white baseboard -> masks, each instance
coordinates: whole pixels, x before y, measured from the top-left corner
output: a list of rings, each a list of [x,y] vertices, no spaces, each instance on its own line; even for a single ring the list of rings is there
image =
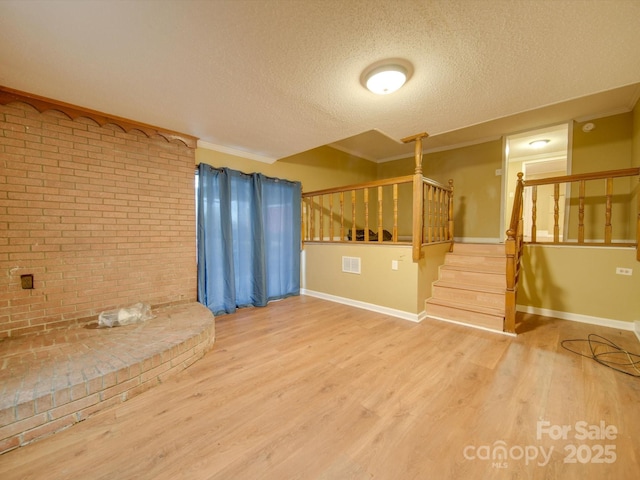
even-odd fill
[[[501,332],[483,327],[464,323],[437,317],[427,316],[425,310],[416,314],[400,310],[369,303],[302,288],[300,294],[305,295],[351,306],[379,313],[414,322],[419,323],[428,318],[496,333],[511,336],[516,335],[505,332]],[[556,318],[560,319],[601,326],[634,332],[640,342],[640,320],[633,322],[629,322],[612,319],[558,311],[523,305],[517,305],[517,310],[521,312]]]
[[[448,319],[440,317],[432,316],[426,316],[427,319],[432,319],[440,321],[472,328],[489,332],[502,335],[513,337],[517,337],[517,334],[508,332],[500,331],[482,326]]]
[[[618,329],[621,330],[634,331],[634,323],[635,325],[636,336],[640,333],[638,331],[640,328],[640,321],[630,322],[600,317],[596,317],[568,312],[564,312],[541,308],[523,305],[517,305],[517,311],[566,320]]]
[[[427,317],[424,311],[417,314],[382,306],[324,293],[305,289],[301,289],[301,294],[351,306],[403,319],[418,323]]]

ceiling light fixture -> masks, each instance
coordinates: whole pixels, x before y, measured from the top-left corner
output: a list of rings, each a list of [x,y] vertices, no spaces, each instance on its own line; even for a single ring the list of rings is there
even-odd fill
[[[551,140],[546,139],[543,139],[539,140],[533,141],[529,143],[530,147],[534,149],[540,149],[547,145],[550,141]]]
[[[412,65],[404,59],[395,59],[389,59],[377,62],[366,69],[361,76],[361,82],[370,92],[380,95],[384,95],[392,93],[396,91],[403,86],[410,77],[412,72]]]
[[[387,65],[389,66],[379,67],[368,74],[366,82],[367,88],[372,92],[380,95],[389,94],[395,92],[405,84],[407,77],[406,69],[398,65]]]

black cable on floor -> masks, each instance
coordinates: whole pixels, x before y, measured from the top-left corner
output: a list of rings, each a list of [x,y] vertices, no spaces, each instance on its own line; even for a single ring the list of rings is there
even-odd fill
[[[561,346],[571,352],[587,358],[591,358],[602,365],[622,373],[635,377],[640,377],[640,355],[621,348],[611,341],[599,335],[593,334],[589,334],[587,339],[569,339],[561,341]],[[581,352],[569,347],[572,342],[575,343],[587,343],[591,354],[587,355]],[[596,352],[597,348],[605,349],[605,351]],[[623,367],[629,368],[627,371]]]

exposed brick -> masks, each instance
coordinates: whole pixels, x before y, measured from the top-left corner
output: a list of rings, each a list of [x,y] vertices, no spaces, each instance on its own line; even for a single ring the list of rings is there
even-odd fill
[[[0,439],[3,439],[17,435],[23,432],[37,427],[44,424],[48,421],[46,414],[42,413],[26,419],[9,424],[0,428]]]
[[[9,168],[2,172],[3,191],[0,197],[12,202],[0,209],[0,228],[4,227],[6,241],[1,243],[0,262],[22,262],[26,268],[46,266],[48,274],[55,275],[64,272],[77,272],[72,283],[56,284],[44,280],[39,286],[47,296],[47,303],[24,313],[11,303],[2,314],[0,337],[38,331],[50,320],[58,329],[62,315],[79,315],[102,310],[108,304],[125,300],[167,303],[176,298],[195,298],[195,246],[183,247],[195,241],[193,181],[194,152],[186,147],[132,132],[124,132],[115,125],[100,126],[87,119],[72,120],[58,112],[39,113],[29,105],[11,104],[0,107],[0,128],[10,133],[0,136],[0,154]],[[94,262],[88,270],[81,268],[85,255],[109,256],[109,262]],[[94,268],[109,269],[115,281],[108,284],[91,273]],[[141,273],[136,282],[130,283],[131,268]],[[140,282],[139,278],[157,279],[163,283]],[[185,272],[185,264],[189,274],[177,276],[171,272]],[[8,284],[8,279],[0,279],[0,289]],[[34,320],[34,325],[24,324],[24,320]]]
[[[95,393],[95,394],[76,400],[60,407],[53,408],[49,412],[49,418],[52,420],[71,415],[75,413],[83,410],[100,402],[100,393]]]
[[[68,416],[60,418],[56,420],[50,421],[44,424],[24,432],[21,437],[22,439],[22,444],[26,444],[32,441],[52,434],[72,425],[77,422],[76,415],[68,415]]]
[[[102,400],[106,400],[112,397],[123,393],[140,385],[140,377],[137,377],[103,390],[100,394]]]
[[[3,439],[0,439],[0,454],[4,453],[19,447],[20,443],[19,434],[11,437]]]

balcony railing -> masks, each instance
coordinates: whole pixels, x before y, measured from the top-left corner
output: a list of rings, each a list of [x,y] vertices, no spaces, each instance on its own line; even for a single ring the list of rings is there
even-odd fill
[[[427,134],[421,134],[405,139],[405,141],[416,141],[416,168],[414,174],[400,177],[303,193],[302,198],[302,242],[319,242],[332,243],[341,242],[380,243],[412,245],[412,257],[415,262],[420,258],[423,245],[453,241],[453,180],[447,186],[422,176],[421,141]]]

